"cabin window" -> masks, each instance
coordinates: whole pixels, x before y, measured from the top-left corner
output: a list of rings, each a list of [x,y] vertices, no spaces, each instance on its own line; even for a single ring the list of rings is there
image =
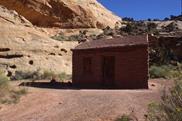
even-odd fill
[[[83,74],[92,74],[92,58],[90,57],[87,57],[83,58]]]

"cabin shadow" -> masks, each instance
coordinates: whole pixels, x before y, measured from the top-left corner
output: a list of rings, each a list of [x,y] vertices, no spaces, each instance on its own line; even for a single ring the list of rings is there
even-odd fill
[[[66,90],[64,89],[71,90],[77,90],[88,89],[92,90],[94,89],[101,90],[105,89],[103,90],[125,90],[129,89],[132,90],[136,90],[140,88],[118,88],[110,86],[105,86],[101,85],[97,86],[92,86],[84,85],[80,86],[72,84],[72,82],[53,82],[49,81],[51,82],[23,82],[18,85],[20,86],[31,87],[38,88],[53,89],[62,89]]]
[[[40,88],[55,89],[76,89],[72,84],[71,82],[53,82],[49,81],[51,82],[23,82],[20,84],[18,85],[21,86],[31,87]]]

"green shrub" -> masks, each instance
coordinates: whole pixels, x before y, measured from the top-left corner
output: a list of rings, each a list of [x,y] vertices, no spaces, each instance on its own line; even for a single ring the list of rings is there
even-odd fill
[[[68,41],[69,40],[68,37],[65,36],[61,34],[53,36],[50,38],[60,41]]]
[[[167,77],[169,73],[169,68],[166,66],[151,66],[149,69],[150,77],[153,78],[167,78]]]
[[[115,120],[116,121],[131,121],[128,115],[124,115],[120,117]]]
[[[60,34],[58,35],[53,36],[50,38],[60,41],[77,41],[81,38],[80,37],[79,35],[75,35],[65,36]]]
[[[51,71],[44,71],[43,76],[42,74],[42,79],[51,79],[57,75],[53,72]]]
[[[182,64],[178,63],[177,66],[167,65],[169,66],[162,66],[161,68],[163,69],[162,73],[166,73],[161,75],[163,75],[167,78],[169,78],[175,80],[174,86],[170,89],[168,90],[164,90],[162,95],[161,98],[161,102],[159,103],[153,103],[149,104],[148,109],[148,113],[147,117],[148,121],[182,121]],[[165,72],[164,70],[165,68]]]
[[[42,79],[54,79],[52,78],[57,79],[60,81],[69,80],[73,77],[72,76],[65,73],[66,72],[59,73],[57,74],[51,71],[44,71],[43,76],[42,74]]]
[[[27,93],[27,90],[24,88],[19,89],[15,89],[9,85],[9,80],[2,72],[1,70],[0,73],[0,103],[6,104],[17,103],[19,100],[22,94],[23,95]]]
[[[28,80],[26,79],[31,80],[40,80],[44,79],[48,80],[46,79],[50,80],[53,79],[57,79],[61,81],[65,80],[69,80],[71,79],[71,75],[69,75],[63,72],[64,73],[60,73],[56,74],[56,73],[52,71],[48,71],[46,70],[43,72],[39,69],[35,71],[30,72],[32,71],[17,71],[15,72],[15,76],[12,78],[15,80]]]
[[[69,75],[63,72],[64,73],[58,74],[60,81],[69,80],[72,78],[71,75]]]
[[[161,96],[162,102],[158,104],[157,103],[153,103],[149,105],[148,113],[147,118],[150,121],[182,121],[182,80],[178,80],[174,82],[176,83],[175,84],[173,88],[168,91],[170,92],[164,91],[162,96],[162,98]]]
[[[0,71],[0,89],[8,87],[9,81],[9,79],[4,75],[2,71]]]
[[[0,73],[0,98],[4,96],[5,96],[5,95],[9,90],[9,80],[4,74],[1,70]]]
[[[39,69],[35,71],[15,71],[15,76],[12,77],[12,80],[24,80],[28,79],[37,80],[42,79],[42,75],[40,71],[40,69]]]
[[[150,66],[149,71],[151,79],[152,78],[166,78],[171,79],[178,78],[182,78],[182,69],[181,64],[176,65],[178,66],[168,65],[163,65],[159,66],[155,65]]]
[[[27,89],[26,88],[22,88],[17,90],[13,89],[9,90],[8,94],[7,92],[5,96],[0,98],[0,103],[5,104],[9,104],[18,103],[22,95],[28,94],[27,93]]]
[[[83,38],[78,35],[72,35],[67,38],[71,41],[77,41],[81,39],[81,38]]]

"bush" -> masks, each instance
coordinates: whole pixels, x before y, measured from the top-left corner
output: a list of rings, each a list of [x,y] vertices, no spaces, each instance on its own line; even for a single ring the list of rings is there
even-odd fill
[[[67,74],[63,72],[64,73],[58,74],[60,81],[69,80],[73,77],[72,76]]]
[[[42,74],[42,79],[55,79],[56,81],[56,79],[60,81],[69,80],[72,78],[71,75],[69,75],[64,72],[57,74],[51,71],[44,71],[43,76]]]
[[[171,89],[170,89],[168,94],[165,90],[161,98],[162,100],[162,102],[158,104],[156,103],[151,103],[149,106],[147,118],[150,121],[182,121],[182,81],[181,79],[176,81],[175,82],[175,86]]]
[[[149,33],[153,33],[157,31],[157,25],[158,24],[154,23],[151,22],[147,24],[147,28]]]
[[[149,69],[150,77],[153,78],[167,78],[167,77],[169,73],[169,69],[171,69],[167,66],[151,66]]]
[[[10,91],[9,90],[9,82],[8,78],[4,75],[2,71],[0,71],[0,98],[4,96],[6,92]]]
[[[19,89],[15,90],[14,88],[10,87],[9,83],[9,79],[0,71],[0,103],[6,104],[17,103],[19,100],[22,94],[23,95],[27,93],[27,90],[24,88]]]
[[[0,71],[0,90],[4,88],[7,88],[9,83],[9,79],[4,75],[2,71]]]
[[[50,71],[44,71],[42,77],[42,79],[51,79],[55,77],[56,75],[54,72]]]
[[[42,72],[39,68],[38,70],[34,71],[30,72],[32,71],[17,71],[15,72],[15,76],[12,78],[15,80],[27,80],[27,79],[31,80],[35,80],[48,79],[48,80],[57,79],[61,81],[65,80],[69,80],[71,79],[71,75],[68,75],[65,73],[64,72],[56,74],[56,73],[52,71],[48,71],[46,70]]]
[[[177,66],[169,65],[160,65],[162,66],[158,65],[152,65],[149,69],[149,73],[151,78],[164,78],[169,79],[182,78],[182,64],[178,63]]]
[[[28,79],[37,80],[42,79],[42,75],[40,71],[40,69],[39,69],[35,71],[15,71],[15,76],[12,77],[12,80],[23,80],[26,79],[24,80]]]
[[[176,23],[173,22],[163,28],[164,30],[165,31],[170,32],[178,30],[178,27]]]
[[[27,89],[26,88],[22,88],[17,90],[13,89],[9,90],[8,94],[7,92],[6,95],[4,97],[0,97],[0,103],[5,104],[7,104],[18,103],[22,95],[28,94],[27,93]]]
[[[72,35],[68,36],[66,36],[63,34],[62,33],[51,37],[53,39],[60,41],[79,41],[84,39],[87,38],[87,31],[85,30],[81,31],[80,30],[79,34]]]
[[[170,89],[168,90],[164,90],[162,95],[161,98],[161,102],[159,103],[153,103],[149,104],[148,108],[148,112],[147,117],[148,121],[182,121],[182,64],[178,63],[177,66],[171,66],[173,65],[168,66],[164,66],[161,68],[166,69],[164,73],[165,73],[164,76],[175,80],[174,86]]]
[[[131,121],[128,115],[124,115],[120,117],[115,120],[116,121]]]

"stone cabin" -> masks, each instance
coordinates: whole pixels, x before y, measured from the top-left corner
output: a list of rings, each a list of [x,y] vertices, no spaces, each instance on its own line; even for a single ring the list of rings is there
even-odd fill
[[[72,78],[73,85],[81,87],[107,88],[126,89],[148,89],[148,65],[149,67],[148,60],[149,62],[148,55],[148,37],[143,35],[141,36],[136,36],[118,37],[111,39],[104,39],[94,40],[87,42],[85,42],[72,49],[73,53],[73,80]]]

